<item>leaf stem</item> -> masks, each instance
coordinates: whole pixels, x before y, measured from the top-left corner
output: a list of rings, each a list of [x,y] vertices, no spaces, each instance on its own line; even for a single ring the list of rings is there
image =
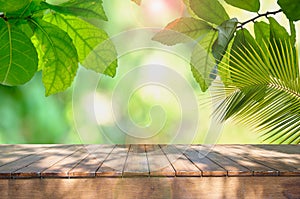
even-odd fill
[[[241,23],[240,24],[237,28],[237,29],[242,28],[243,28],[243,26],[251,22],[255,22],[255,20],[257,20],[259,18],[264,17],[268,17],[268,15],[276,15],[278,13],[282,12],[282,9],[278,9],[280,10],[274,11],[269,12],[269,11],[263,14],[259,14],[258,12],[258,16],[257,16],[246,21]]]

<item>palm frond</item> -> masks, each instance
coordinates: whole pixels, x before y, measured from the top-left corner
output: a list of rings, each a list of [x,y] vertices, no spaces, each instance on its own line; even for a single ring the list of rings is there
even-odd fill
[[[221,70],[230,73],[231,80],[231,84],[225,88],[226,97],[222,101],[215,112],[220,120],[224,121],[231,118],[238,122],[251,127],[255,130],[261,132],[263,140],[272,143],[292,143],[296,144],[300,143],[300,83],[298,58],[296,48],[288,41],[279,41],[275,42],[265,43],[265,49],[259,46],[253,47],[244,47],[237,53],[231,54],[230,63],[221,63],[226,69]],[[217,92],[221,94],[223,92],[222,88],[216,88]],[[218,93],[214,97],[219,98]]]

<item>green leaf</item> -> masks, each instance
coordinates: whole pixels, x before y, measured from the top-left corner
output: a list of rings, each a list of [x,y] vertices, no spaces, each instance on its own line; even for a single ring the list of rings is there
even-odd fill
[[[39,71],[43,69],[45,64],[45,61],[43,60],[44,56],[44,52],[43,52],[41,43],[39,41],[35,35],[34,34],[31,38],[31,40],[36,50],[38,57],[38,68],[37,70]]]
[[[195,47],[192,53],[191,61],[190,66],[191,64],[191,69],[194,77],[200,86],[202,91],[205,92],[211,84],[213,80],[212,75],[217,75],[211,73],[216,65],[214,58],[212,54],[212,47],[213,43],[218,35],[216,31],[212,30],[195,46]]]
[[[253,46],[247,42],[244,43],[249,45],[246,47],[242,45],[243,49],[239,53],[231,54],[231,61],[238,65],[238,68],[233,68],[230,64],[232,83],[225,88],[227,94],[225,100],[220,105],[215,113],[222,120],[231,118],[238,122],[250,127],[257,131],[263,132],[264,140],[271,142],[282,143],[292,143],[296,144],[300,143],[300,89],[298,56],[293,53],[294,47],[288,40],[286,41],[279,40],[279,43],[268,41],[265,45],[271,47],[264,50],[258,46]],[[248,36],[243,36],[241,30],[237,34],[236,38],[243,42],[243,38],[246,41],[251,41],[248,33],[244,34]],[[217,88],[219,92],[223,92],[223,88]],[[296,73],[297,79],[293,78]]]
[[[1,42],[0,51],[0,80],[1,84],[14,86],[23,84],[29,81],[34,75],[37,69],[38,60],[36,51],[33,45],[28,37],[22,32],[18,28],[6,21],[0,18],[0,44]]]
[[[187,10],[190,15],[191,16],[195,18],[197,18],[199,17],[195,14],[190,5],[190,0],[182,0],[182,1],[185,5]]]
[[[0,11],[0,12],[9,13],[13,13],[20,10],[26,6],[32,1],[30,0],[0,0],[0,6],[1,4]]]
[[[289,22],[291,34],[291,43],[294,44],[296,43],[296,28],[294,23],[292,22],[294,21],[291,21]]]
[[[286,56],[286,54],[290,54],[291,53],[295,55],[296,57],[297,53],[295,46],[295,40],[294,35],[290,36],[286,29],[278,23],[275,19],[270,17],[269,19],[270,25],[270,42],[271,46],[270,46],[272,54],[271,58],[274,60],[272,63],[273,66],[272,69],[275,70],[278,64],[283,64],[279,62],[276,62],[280,56]],[[293,51],[289,52],[286,52],[284,45],[287,45],[285,44],[290,44],[295,47],[293,47]],[[295,72],[290,78],[293,79],[297,78],[299,71],[296,65]],[[274,53],[275,52],[275,48],[277,48],[280,53],[279,55]],[[289,60],[293,62],[298,61],[295,59],[293,60]],[[288,65],[291,66],[292,64]]]
[[[225,2],[229,4],[238,8],[239,8],[250,11],[251,12],[258,12],[260,8],[260,1],[258,0],[245,0],[247,1],[243,0],[225,0]]]
[[[86,18],[98,18],[107,21],[107,18],[104,10],[102,4],[102,0],[97,0],[99,1],[93,0],[70,0],[70,1],[57,5],[47,4],[49,3],[43,2],[41,3],[45,5],[49,8],[60,13],[69,15],[85,17]]]
[[[75,46],[77,50],[80,63],[85,67],[92,70],[109,75],[113,77],[116,73],[117,63],[117,53],[114,46],[106,32],[82,20],[77,17],[60,15],[59,13],[52,15],[52,14],[45,16],[45,20],[59,27],[66,32],[72,39]]]
[[[286,40],[290,39],[290,37],[286,29],[277,22],[274,18],[270,17],[269,16],[270,30],[271,39],[282,40]]]
[[[26,20],[18,20],[16,24],[15,24],[22,32],[26,34],[28,38],[31,38],[33,35],[34,34],[32,29]]]
[[[51,24],[42,20],[38,19],[34,19],[30,21],[36,26],[35,34],[42,46],[44,65],[43,70],[43,82],[46,89],[45,95],[47,96],[63,91],[68,88],[71,84],[76,74],[78,66],[78,58],[77,54],[76,49],[73,44],[71,39],[66,32]]]
[[[158,41],[166,45],[174,45],[178,43],[184,42],[191,41],[191,39],[197,39],[202,36],[208,33],[213,27],[211,26],[207,23],[201,20],[195,18],[189,17],[182,17],[184,18],[179,18],[173,21],[166,26],[165,29],[157,33],[153,38],[153,40]]]
[[[262,21],[260,22],[256,22],[254,23],[254,27],[255,37],[257,42],[263,50],[266,50],[267,46],[266,45],[270,39],[270,25]]]
[[[270,49],[271,55],[270,57],[272,66],[272,70],[274,74],[276,74],[277,77],[281,77],[281,73],[276,70],[277,66],[283,64],[280,57],[284,56],[287,56],[292,53],[294,57],[297,57],[297,52],[295,46],[295,40],[292,35],[291,37],[285,28],[278,23],[275,19],[270,17],[269,19],[270,25]],[[291,70],[295,71],[288,77],[293,80],[297,78],[299,74],[298,63],[296,63],[297,59],[292,59],[294,60],[289,60],[289,62],[294,62],[294,64],[288,63],[290,64],[286,64],[286,67],[296,66],[292,69]],[[292,51],[286,51],[286,45],[291,45],[293,46]],[[280,54],[277,53],[280,52]]]
[[[247,29],[241,29],[236,32],[236,34],[230,53],[231,56],[230,61],[231,70],[239,70],[244,72],[248,74],[250,78],[253,74],[259,74],[263,75],[264,74],[260,71],[253,71],[249,69],[241,67],[241,66],[246,65],[246,63],[251,60],[244,59],[245,55],[249,56],[254,53],[254,50],[256,50],[255,52],[259,52],[258,46],[255,40]],[[239,80],[235,75],[234,71],[231,71],[233,80],[235,82]],[[249,85],[251,83],[250,79],[249,81]]]
[[[193,76],[199,85],[202,91],[205,92],[208,88],[207,82],[200,73],[199,70],[192,65],[191,64],[191,69]]]
[[[254,29],[256,41],[261,45],[262,45],[270,39],[270,25],[262,21],[258,22],[255,22],[254,25]]]
[[[224,8],[220,3],[218,0],[190,0],[190,6],[191,8],[198,17],[204,20],[214,24],[219,25],[225,21],[230,19]]]
[[[221,79],[223,84],[226,86],[230,85],[232,83],[231,76],[229,68],[230,57],[230,53],[229,53],[233,43],[233,41],[231,41],[228,47],[226,52],[223,57],[221,62],[218,65],[218,73]]]
[[[48,9],[48,7],[44,4],[41,3],[45,1],[43,0],[32,0],[32,1],[28,9],[28,16],[29,14],[31,18],[38,17],[42,18],[46,9]]]
[[[300,18],[300,14],[299,9],[300,11],[300,5],[299,0],[278,0],[278,2],[277,2],[289,20],[294,21],[298,21]]]
[[[235,18],[223,22],[220,26],[217,27],[218,33],[218,37],[216,41],[214,43],[212,49],[213,56],[214,56],[218,64],[221,61],[223,56],[227,49],[228,45],[233,37],[237,27],[238,20]]]

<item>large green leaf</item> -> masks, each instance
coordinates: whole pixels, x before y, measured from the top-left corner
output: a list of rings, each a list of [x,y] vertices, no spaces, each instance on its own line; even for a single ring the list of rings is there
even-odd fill
[[[0,80],[1,84],[14,86],[23,84],[30,80],[36,72],[37,68],[38,60],[36,51],[33,45],[28,37],[22,32],[18,28],[6,21],[0,18],[0,44],[1,42],[0,51]]]
[[[191,8],[198,17],[207,21],[214,24],[219,25],[225,21],[230,19],[224,8],[220,3],[218,0],[190,0],[190,6]]]
[[[182,1],[185,5],[187,10],[190,15],[191,16],[195,18],[199,18],[198,17],[194,12],[190,6],[190,0],[182,0]]]
[[[213,76],[217,75],[211,73],[216,65],[215,60],[212,54],[212,46],[214,42],[218,35],[216,31],[212,30],[202,39],[199,42],[195,47],[192,53],[191,62],[191,67],[193,75],[195,79],[198,83],[200,86],[202,91],[205,92],[211,84],[213,80],[212,76]]]
[[[44,53],[42,49],[43,48],[41,43],[39,41],[35,35],[34,34],[31,38],[31,40],[37,52],[38,56],[38,69],[36,70],[41,71],[44,67],[45,61],[43,60],[44,56]]]
[[[253,12],[258,12],[260,8],[260,1],[258,0],[245,0],[247,1],[243,0],[225,0],[225,2],[233,6],[246,10]]]
[[[58,5],[54,5],[44,2],[41,3],[47,6],[51,9],[60,13],[65,14],[76,16],[78,17],[79,16],[87,18],[98,18],[103,20],[107,20],[107,18],[104,10],[102,4],[102,0],[94,1],[96,0],[69,0],[69,1]]]
[[[106,32],[82,20],[77,17],[60,15],[59,13],[54,15],[50,14],[43,19],[59,27],[66,32],[72,39],[75,46],[77,50],[80,63],[85,67],[92,70],[112,76],[116,75],[117,61],[117,54],[114,46]],[[89,60],[92,56],[92,60]]]
[[[300,11],[300,5],[299,0],[278,0],[278,3],[289,20],[294,21],[298,21],[300,18],[300,14],[299,9]]]
[[[73,44],[71,39],[66,32],[51,24],[42,20],[38,19],[30,20],[35,26],[35,34],[42,46],[43,54],[44,66],[42,70],[43,72],[43,82],[46,89],[46,96],[59,92],[63,91],[68,88],[71,84],[76,74],[78,66],[78,58],[77,54],[76,49]]]
[[[262,47],[265,51],[267,47],[266,44],[270,39],[270,25],[262,21],[258,22],[255,22],[254,25],[255,38],[257,42],[260,45],[261,49]]]
[[[296,43],[296,29],[295,25],[293,21],[290,21],[289,25],[290,24],[291,38],[291,43],[294,44]]]
[[[226,87],[227,96],[218,108],[216,112],[221,120],[226,120],[231,118],[252,128],[263,133],[264,140],[273,143],[300,143],[300,93],[299,76],[295,71],[300,69],[298,63],[298,56],[292,53],[294,46],[289,42],[269,43],[272,41],[266,41],[266,46],[273,46],[273,48],[265,48],[264,50],[258,46],[252,46],[251,42],[247,44],[247,40],[251,40],[247,32],[243,37],[239,31],[237,37],[240,42],[246,41],[243,43],[246,44],[237,54],[231,54],[231,62],[235,64],[230,65],[228,70],[231,70],[232,84]],[[269,70],[274,67],[273,63],[277,63],[274,70]],[[296,80],[290,77],[297,74]],[[240,66],[238,68],[234,67],[236,65]]]
[[[192,39],[197,39],[202,36],[209,32],[209,31],[213,29],[214,28],[207,23],[201,20],[195,18],[189,17],[182,17],[184,18],[179,18],[173,21],[166,26],[165,29],[156,34],[153,38],[153,40],[158,41],[166,45],[173,45],[178,43],[190,41]]]
[[[216,41],[214,43],[212,48],[212,52],[218,64],[221,61],[224,54],[227,49],[228,45],[233,37],[236,30],[237,24],[238,22],[236,18],[234,18],[224,22],[219,26],[217,27],[218,33],[218,37]]]
[[[268,41],[270,38],[270,25],[265,22],[261,21],[259,22],[255,22],[254,25],[254,29],[256,41],[261,45],[263,45],[263,43]]]
[[[28,38],[31,38],[33,35],[34,34],[32,29],[28,23],[27,20],[19,20],[15,23],[14,24],[24,33],[25,33]]]
[[[232,76],[234,82],[238,82],[240,81],[239,76],[234,76],[237,74],[233,72],[237,70],[238,70],[248,74],[248,77],[244,80],[247,81],[250,85],[253,81],[257,81],[251,77],[255,76],[260,77],[261,81],[266,80],[268,79],[266,74],[266,71],[256,70],[249,68],[241,67],[247,64],[246,63],[252,61],[247,59],[251,54],[255,55],[255,52],[260,52],[257,44],[255,40],[247,29],[241,29],[236,32],[236,34],[230,53],[231,58],[230,59],[230,64],[231,68],[230,68]]]
[[[280,40],[289,40],[290,38],[290,37],[286,29],[277,22],[278,21],[271,17],[269,17],[270,28],[271,40],[273,39]]]
[[[12,13],[20,10],[30,3],[32,1],[30,0],[0,0],[0,12],[8,13]]]
[[[285,45],[290,44],[293,46],[295,41],[292,36],[290,36],[286,29],[278,23],[275,19],[270,17],[269,19],[270,25],[270,48],[271,54],[270,59],[272,66],[273,64],[272,70],[275,76],[276,73],[276,77],[280,78],[284,78],[281,73],[277,69],[278,65],[279,65],[283,64],[280,59],[279,60],[280,56],[286,56],[289,54],[294,54],[293,58],[297,56],[297,52],[295,47],[292,48],[292,51],[287,51],[285,50],[290,48],[285,48]],[[291,79],[295,79],[298,77],[299,71],[297,64],[298,63],[293,63],[295,64],[286,64],[286,67],[295,67],[290,69],[294,71],[287,77]],[[297,60],[295,59],[291,60],[288,61],[292,62],[294,62]]]
[[[229,53],[231,48],[232,47],[228,48],[222,59],[222,60],[218,65],[218,75],[220,76],[222,83],[226,86],[230,85],[232,83],[231,76],[229,68],[230,57],[230,53]],[[232,41],[229,45],[231,44],[231,47],[233,42]]]

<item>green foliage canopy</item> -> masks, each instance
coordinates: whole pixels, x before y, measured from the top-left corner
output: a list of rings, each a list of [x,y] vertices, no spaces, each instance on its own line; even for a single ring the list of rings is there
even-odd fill
[[[42,71],[43,76],[42,80],[45,88],[45,92],[46,96],[63,91],[71,85],[76,74],[79,62],[86,68],[114,77],[117,66],[117,58],[116,51],[107,34],[104,30],[98,28],[85,21],[86,18],[95,18],[107,20],[101,1],[87,0],[70,0],[62,4],[54,5],[48,3],[42,0],[0,0],[0,42],[3,44],[0,50],[0,83],[4,85],[10,85],[12,86],[24,84],[30,80],[38,70]]]
[[[226,4],[251,12],[256,12],[257,16],[243,22],[234,17],[229,17],[221,3],[217,0],[184,0],[191,17],[188,22],[181,23],[185,18],[176,19],[156,35],[153,39],[167,45],[174,45],[182,42],[186,42],[186,38],[181,40],[176,34],[180,33],[188,36],[197,43],[191,57],[191,70],[202,91],[206,91],[219,74],[226,88],[217,88],[215,98],[222,100],[215,112],[222,121],[232,118],[253,128],[264,132],[263,136],[266,141],[280,143],[300,143],[300,83],[298,55],[296,47],[296,32],[294,22],[300,19],[300,4],[298,0],[278,0],[279,10],[259,14],[260,0],[243,1],[239,0],[225,0]],[[289,27],[284,27],[275,19],[270,16],[274,15],[284,13],[289,23]],[[248,24],[254,23],[254,36],[250,33]],[[210,25],[197,30],[197,26],[206,22]],[[187,26],[195,31],[192,35],[186,32]],[[260,21],[261,17],[268,20]],[[198,25],[196,20],[201,21]],[[226,94],[224,99],[224,89]],[[289,28],[290,32],[285,28]]]

